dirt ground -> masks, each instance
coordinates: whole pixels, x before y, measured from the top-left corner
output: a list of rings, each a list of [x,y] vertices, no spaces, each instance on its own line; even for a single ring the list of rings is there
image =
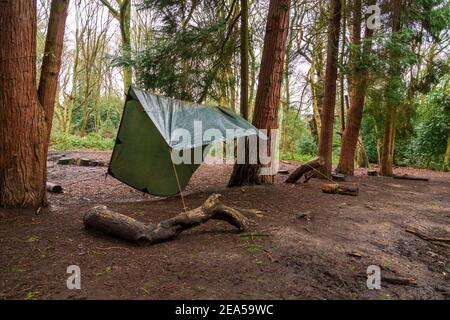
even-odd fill
[[[197,207],[212,193],[221,193],[226,205],[261,210],[264,216],[257,219],[253,236],[239,234],[230,226],[222,222],[213,221],[185,233],[173,241],[149,247],[141,247],[83,229],[82,216],[89,208],[101,204],[144,222],[157,222],[180,213],[181,203],[178,197],[165,199],[144,195],[105,175],[106,167],[90,168],[58,165],[50,161],[49,180],[63,184],[65,194],[49,195],[52,207],[38,213],[27,210],[0,210],[0,299],[450,299],[450,250],[448,245],[426,241],[404,231],[413,228],[433,237],[450,237],[450,175],[437,172],[399,168],[396,173],[408,173],[430,177],[430,183],[367,176],[363,169],[351,180],[361,188],[359,197],[322,194],[320,188],[323,181],[313,179],[307,184],[283,185],[284,176],[278,176],[276,185],[227,189],[226,184],[231,171],[231,166],[203,166],[194,176],[186,192],[187,205],[191,208]],[[368,290],[366,271],[371,264],[382,268],[382,290]],[[81,267],[81,290],[67,290],[67,268],[70,264]],[[73,152],[65,154],[107,161],[110,154],[105,152]],[[297,165],[284,163],[283,167],[292,171]],[[413,279],[417,284],[403,283],[402,279]]]

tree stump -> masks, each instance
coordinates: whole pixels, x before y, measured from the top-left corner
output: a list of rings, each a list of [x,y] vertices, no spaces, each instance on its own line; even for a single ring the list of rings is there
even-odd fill
[[[247,231],[250,226],[250,220],[246,218],[242,212],[238,210],[224,205],[219,201],[220,195],[216,194],[206,200],[206,202],[200,207],[161,222],[157,224],[151,224],[147,225],[132,218],[109,210],[104,206],[97,206],[88,211],[83,218],[84,224],[87,229],[94,229],[109,235],[124,239],[142,245],[151,245],[171,240],[184,231],[205,223],[210,220],[220,220],[225,221],[237,228],[240,232]]]
[[[77,165],[79,160],[80,159],[74,158],[70,158],[64,157],[60,159],[59,158],[58,164],[61,165]]]
[[[87,167],[91,166],[91,161],[90,159],[82,158],[79,161],[79,166]]]
[[[354,196],[358,196],[359,192],[359,189],[357,185],[351,185],[347,186],[335,184],[325,184],[322,186],[322,190],[324,193],[331,194],[336,194]]]

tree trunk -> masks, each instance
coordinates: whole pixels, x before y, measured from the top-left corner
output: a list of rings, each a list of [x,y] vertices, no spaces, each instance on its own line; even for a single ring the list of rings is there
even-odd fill
[[[254,126],[260,129],[267,129],[269,138],[273,129],[278,129],[278,115],[280,100],[285,54],[285,50],[289,26],[290,0],[271,0],[270,3],[260,72],[258,89],[255,102],[255,108],[253,120]],[[260,171],[261,165],[249,164],[236,164],[229,183],[230,187],[240,186],[244,184],[252,184],[273,183],[275,177],[271,175],[260,176]],[[269,149],[271,153],[275,151]],[[270,145],[271,141],[266,142]]]
[[[396,114],[397,112],[396,107],[391,101],[387,101],[383,143],[383,147],[381,161],[381,175],[391,177],[393,176],[394,150],[395,141],[396,119]],[[392,32],[393,38],[401,29],[401,0],[392,0]],[[398,77],[400,72],[398,64],[398,58],[396,53],[393,53],[390,58],[392,62],[389,72],[390,80],[394,80],[395,77]]]
[[[47,138],[46,116],[45,111],[39,104],[36,89],[36,31],[37,25],[36,2],[31,0],[21,1],[4,1],[0,3],[0,137],[0,206],[9,207],[39,207],[46,204],[45,179],[45,165],[46,161],[45,146]]]
[[[120,10],[120,20],[119,18],[122,41],[122,52],[125,62],[123,67],[124,87],[124,91],[125,95],[128,94],[129,89],[132,84],[132,69],[130,64],[131,56],[131,31],[130,33],[131,25],[131,0],[123,0]]]
[[[241,88],[240,107],[240,111],[243,118],[247,120],[249,119],[249,34],[248,17],[249,13],[248,0],[241,0],[241,29],[240,27],[241,35]]]
[[[69,4],[70,0],[52,0],[46,38],[44,57],[42,65],[39,85],[38,90],[38,95],[39,101],[44,110],[46,115],[47,135],[45,146],[45,157],[47,156],[50,142],[55,103],[58,87],[58,82],[61,65],[61,60],[63,49],[65,28]],[[46,162],[45,163],[45,172],[47,171]],[[45,182],[47,177],[45,173]]]
[[[356,155],[355,159],[357,164],[359,168],[368,168],[369,164],[368,157],[365,150],[363,138],[361,134],[360,134],[358,139],[356,151]]]
[[[109,11],[112,16],[119,22],[122,41],[122,53],[124,60],[123,71],[124,93],[125,97],[128,93],[128,90],[132,84],[132,69],[129,61],[131,57],[131,0],[117,0],[117,2],[120,6],[118,10],[107,0],[100,0],[106,7]]]
[[[333,137],[334,121],[336,101],[337,61],[339,50],[340,27],[341,19],[341,0],[330,0],[329,11],[328,41],[327,50],[327,62],[325,80],[325,90],[322,117],[322,127],[320,132],[319,145],[319,157],[325,162],[321,169],[322,175],[331,176],[332,166],[332,151]]]
[[[449,171],[450,153],[450,137],[449,135],[447,146],[445,155],[444,160],[443,170],[444,172],[448,172]]]
[[[343,137],[346,126],[345,121],[345,74],[342,70],[339,75],[340,85],[340,111],[339,115],[341,128],[341,133]],[[347,4],[345,0],[343,0],[342,17],[342,30],[341,53],[340,64],[342,68],[344,66],[344,62],[346,43],[347,21]]]
[[[66,18],[69,4],[69,0],[52,0],[48,25],[44,56],[41,71],[41,75],[38,90],[39,101],[46,113],[46,119],[48,131],[47,134],[49,140],[50,138],[55,102],[58,85],[58,79],[61,66],[61,58],[63,49]]]
[[[362,54],[362,59],[367,62],[367,57],[371,49],[373,31],[366,27],[365,35],[366,41],[362,45],[361,40],[362,6],[361,0],[353,0],[353,7],[352,30],[351,34],[352,40],[352,52],[350,58],[352,74],[350,78],[350,107],[348,111],[346,128],[343,136],[339,163],[337,171],[346,175],[354,175],[355,162],[355,154],[359,139],[365,101],[365,98],[368,85],[368,72],[361,69],[359,61]],[[371,4],[375,4],[373,0]]]
[[[199,208],[178,215],[173,218],[163,221],[158,224],[154,224],[146,225],[130,217],[110,211],[104,206],[95,207],[85,214],[84,219],[84,224],[87,229],[94,229],[109,235],[117,237],[143,245],[151,245],[168,241],[173,239],[184,231],[203,224],[212,219],[225,221],[236,227],[240,231],[244,231],[248,229],[250,224],[248,219],[238,210],[221,204],[219,200],[220,195],[217,194],[212,196]]]

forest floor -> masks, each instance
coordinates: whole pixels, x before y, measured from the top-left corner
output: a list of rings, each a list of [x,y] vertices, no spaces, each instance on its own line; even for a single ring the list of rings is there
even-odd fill
[[[360,186],[360,195],[356,197],[322,194],[321,189],[322,180],[311,179],[308,184],[286,185],[282,181],[287,177],[278,175],[276,185],[227,189],[226,185],[231,171],[231,166],[203,166],[194,176],[186,192],[187,205],[191,208],[197,207],[213,193],[221,193],[223,202],[227,205],[260,210],[263,216],[256,220],[255,232],[258,236],[241,235],[226,223],[213,221],[184,233],[173,241],[149,247],[141,247],[96,233],[86,231],[82,222],[83,214],[95,205],[103,204],[116,211],[127,214],[143,222],[157,222],[180,213],[181,205],[179,197],[164,199],[142,194],[109,177],[105,179],[106,167],[91,168],[72,166],[62,166],[49,162],[49,180],[64,185],[65,194],[49,195],[50,209],[38,213],[27,210],[0,210],[0,299],[450,299],[450,250],[448,244],[433,243],[407,233],[405,229],[415,229],[432,237],[450,237],[450,174],[397,167],[396,172],[430,177],[430,182],[409,181],[367,176],[363,169],[351,181]],[[382,290],[368,290],[366,270],[371,265],[378,265],[382,271]],[[81,290],[67,290],[67,268],[70,264],[81,267]],[[65,154],[101,160],[109,160],[109,152],[73,152]],[[282,163],[282,167],[291,171],[297,164]],[[415,284],[404,279],[412,279]]]

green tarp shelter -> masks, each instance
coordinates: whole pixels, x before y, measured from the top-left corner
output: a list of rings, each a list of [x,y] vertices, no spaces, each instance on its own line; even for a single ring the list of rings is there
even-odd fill
[[[188,153],[193,161],[194,151],[202,151],[213,143],[223,141],[227,138],[233,139],[251,135],[258,135],[262,138],[268,138],[244,119],[231,111],[220,107],[207,106],[176,100],[146,92],[132,86],[128,93],[120,126],[108,172],[111,176],[132,187],[143,192],[159,196],[171,196],[177,194],[186,187],[193,174],[201,164],[197,162],[183,163],[175,165],[171,154],[172,150],[177,150],[182,155]],[[222,134],[205,138],[204,133],[209,129],[214,129]],[[190,133],[192,139],[181,139],[179,133],[181,129]],[[232,136],[228,130],[236,130]],[[178,177],[180,188],[177,181]],[[201,124],[201,128],[197,125]]]

